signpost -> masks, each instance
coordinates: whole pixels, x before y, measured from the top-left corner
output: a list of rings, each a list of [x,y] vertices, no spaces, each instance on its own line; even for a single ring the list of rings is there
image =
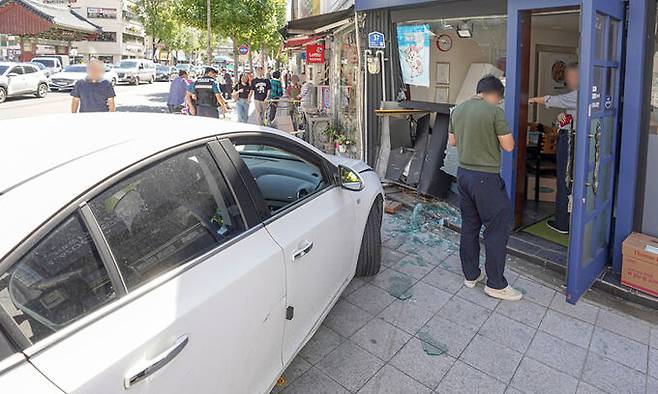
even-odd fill
[[[369,48],[374,49],[384,49],[385,47],[385,37],[383,33],[377,31],[373,31],[368,34],[368,44]]]
[[[240,45],[238,49],[239,59],[240,62],[244,63],[248,60],[249,48],[247,45],[243,44],[241,45]]]

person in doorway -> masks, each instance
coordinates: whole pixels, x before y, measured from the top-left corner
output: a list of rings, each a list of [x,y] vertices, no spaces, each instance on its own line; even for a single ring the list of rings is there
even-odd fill
[[[100,61],[96,59],[91,59],[86,67],[87,75],[85,79],[78,80],[75,84],[71,93],[72,98],[71,105],[71,113],[84,112],[115,112],[116,108],[115,103],[115,91],[110,81],[103,79],[105,68],[104,64]]]
[[[267,107],[267,103],[265,101],[268,97],[269,92],[271,87],[269,79],[264,78],[262,67],[256,67],[256,77],[252,81],[252,86],[256,118],[256,124],[260,125],[264,125],[264,118]]]
[[[188,82],[188,73],[184,70],[180,70],[177,77],[171,82],[167,102],[167,107],[170,113],[181,113],[184,105],[185,105],[185,99],[189,83]]]
[[[306,77],[306,74],[302,74],[302,81],[304,81],[301,87],[299,97],[301,110],[305,113],[311,112],[314,108],[313,101],[313,87],[314,89],[313,83],[310,77]]]
[[[577,62],[568,65],[565,71],[565,83],[570,92],[560,95],[549,95],[541,97],[534,97],[529,99],[529,104],[542,104],[549,108],[558,108],[566,110],[557,116],[559,128],[556,147],[557,181],[554,220],[547,220],[547,226],[553,230],[562,234],[568,234],[570,221],[569,208],[569,187],[567,177],[569,162],[574,148],[573,144],[577,109],[579,77],[579,68]]]
[[[284,90],[280,79],[282,74],[277,70],[272,73],[272,77],[270,81],[270,89],[268,99],[270,102],[268,115],[269,125],[273,125],[272,124],[275,118],[279,103],[279,101],[284,94]]]
[[[235,86],[233,90],[233,98],[235,99],[236,103],[238,118],[239,122],[248,123],[249,104],[253,95],[253,91],[249,82],[249,78],[247,73],[241,74],[238,82]]]
[[[478,82],[476,89],[476,96],[455,107],[450,117],[449,143],[457,148],[459,156],[459,166],[457,178],[462,224],[460,243],[460,256],[466,287],[474,288],[478,282],[483,281],[485,277],[479,266],[479,257],[480,249],[479,238],[481,227],[485,226],[484,234],[486,282],[484,292],[491,297],[507,300],[519,300],[523,297],[521,292],[509,286],[504,274],[506,259],[506,247],[511,229],[512,219],[511,203],[507,195],[504,182],[500,175],[501,149],[510,152],[514,150],[514,140],[506,121],[503,110],[498,106],[504,95],[504,87],[501,81],[493,75],[487,75]]]
[[[206,67],[204,75],[188,86],[188,91],[186,95],[186,101],[191,115],[215,118],[219,118],[219,106],[226,113],[227,107],[222,95],[218,84],[215,79],[218,73],[214,67]],[[193,100],[197,101],[195,107]]]

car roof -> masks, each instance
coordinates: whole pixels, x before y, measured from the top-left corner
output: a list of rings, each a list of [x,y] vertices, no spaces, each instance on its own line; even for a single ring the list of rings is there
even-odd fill
[[[119,113],[65,114],[6,120],[0,121],[0,129],[5,132],[3,142],[0,146],[0,201],[0,218],[4,219],[0,230],[0,259],[51,217],[101,181],[129,166],[149,156],[177,145],[207,137],[240,131],[261,131],[289,135],[253,125],[207,118],[165,114]]]

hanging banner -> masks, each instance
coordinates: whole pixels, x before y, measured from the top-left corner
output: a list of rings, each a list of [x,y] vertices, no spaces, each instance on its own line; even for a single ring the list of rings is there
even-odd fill
[[[430,39],[429,34],[430,30],[428,25],[398,25],[397,29],[398,49],[401,69],[404,83],[419,86],[430,86],[429,66],[430,60]]]
[[[304,48],[306,48],[306,63],[325,63],[325,49],[324,45],[315,44],[313,45],[308,45]]]

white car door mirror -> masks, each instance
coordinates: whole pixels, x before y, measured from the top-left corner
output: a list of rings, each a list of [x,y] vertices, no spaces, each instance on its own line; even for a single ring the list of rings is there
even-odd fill
[[[349,168],[339,164],[340,185],[345,189],[352,191],[361,191],[364,187],[363,181],[357,172]]]

